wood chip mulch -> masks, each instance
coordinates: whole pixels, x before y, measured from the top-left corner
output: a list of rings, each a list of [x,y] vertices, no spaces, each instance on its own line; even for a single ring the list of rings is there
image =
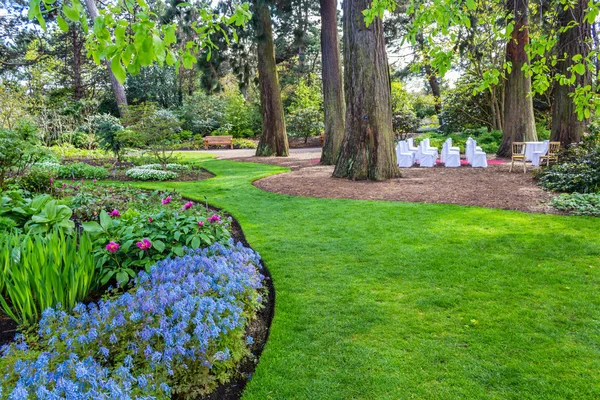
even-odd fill
[[[486,169],[476,169],[465,166],[458,168],[446,168],[439,166],[432,168],[418,168],[402,169],[402,178],[381,182],[352,181],[344,179],[332,178],[333,166],[320,166],[313,161],[276,158],[265,159],[254,157],[243,161],[265,162],[271,164],[281,164],[292,168],[292,172],[268,177],[254,182],[255,186],[266,191],[297,196],[324,198],[339,198],[365,200],[382,200],[465,205],[540,213],[558,213],[549,204],[554,195],[537,186],[531,173],[515,172],[509,173],[509,165],[491,165]]]

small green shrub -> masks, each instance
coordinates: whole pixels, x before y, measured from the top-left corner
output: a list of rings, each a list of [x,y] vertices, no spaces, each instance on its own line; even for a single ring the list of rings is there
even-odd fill
[[[253,141],[248,139],[234,138],[233,140],[233,144],[234,148],[241,149],[256,149],[257,147],[257,143]]]
[[[23,189],[32,193],[46,193],[51,189],[53,180],[55,175],[52,171],[38,168],[32,168],[19,179],[19,184]]]
[[[600,194],[586,193],[587,194],[573,193],[571,194],[561,194],[560,196],[553,198],[552,203],[551,201],[552,206],[559,210],[567,212],[574,215],[591,216],[600,217]]]
[[[68,233],[72,232],[75,224],[70,219],[72,215],[72,210],[67,206],[54,199],[49,195],[41,195],[30,199],[24,199],[17,196],[9,197],[4,195],[0,204],[0,216],[12,219],[16,228],[23,229],[28,233],[46,233],[58,227]]]
[[[85,233],[78,237],[66,235],[61,230],[53,230],[44,234],[28,234],[12,233],[0,237],[0,281],[1,293],[0,302],[5,313],[18,323],[24,325],[36,323],[45,309],[61,304],[64,310],[71,310],[77,303],[86,299],[90,290],[95,286],[95,265],[90,236]]]
[[[179,176],[176,172],[150,169],[133,168],[126,171],[126,176],[130,178],[135,180],[148,181],[156,180],[157,181],[163,181],[175,179]]]
[[[93,166],[85,163],[79,162],[81,163],[75,163],[62,165],[58,168],[57,175],[59,178],[66,179],[105,179],[109,174],[108,170],[103,167],[99,167]]]

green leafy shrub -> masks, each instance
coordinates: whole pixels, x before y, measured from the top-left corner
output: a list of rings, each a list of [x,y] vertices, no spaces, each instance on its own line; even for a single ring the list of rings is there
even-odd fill
[[[126,176],[134,180],[149,181],[155,180],[156,181],[163,181],[175,179],[179,176],[176,172],[159,170],[149,169],[132,168],[126,172]]]
[[[597,193],[600,189],[600,134],[593,132],[585,137],[583,143],[564,150],[559,156],[559,163],[547,167],[543,167],[536,175],[539,184],[545,188],[551,190],[572,193]]]
[[[586,193],[587,194],[574,193],[570,194],[562,194],[554,198],[551,203],[553,207],[559,210],[567,212],[574,215],[589,216],[593,216],[600,217],[600,194]]]
[[[4,312],[19,324],[24,325],[36,323],[47,308],[61,304],[64,309],[71,310],[77,303],[86,299],[89,292],[95,285],[95,267],[91,240],[88,234],[83,234],[78,237],[66,235],[62,231],[54,229],[44,234],[29,234],[11,233],[0,237],[0,264],[2,268],[0,275],[1,296],[0,300]]]
[[[233,140],[233,144],[234,148],[241,149],[256,149],[257,147],[257,143],[251,140],[247,139],[234,138]]]
[[[192,202],[188,202],[179,211],[168,207],[158,212],[145,212],[141,213],[131,210],[121,215],[117,209],[112,212],[113,218],[105,210],[101,211],[99,222],[90,221],[82,224],[85,231],[94,235],[95,250],[100,270],[102,284],[115,277],[120,284],[126,284],[130,278],[135,277],[138,270],[148,268],[158,260],[176,255],[180,256],[184,254],[184,248],[204,248],[216,243],[225,243],[230,239],[229,223],[217,214],[210,214],[203,208],[194,207]],[[163,202],[168,204],[173,200],[168,196]],[[147,241],[148,246],[143,244]]]
[[[105,179],[109,173],[107,169],[103,167],[98,167],[94,166],[81,162],[75,163],[60,165],[57,171],[57,177],[64,179]]]
[[[0,190],[4,189],[6,184],[6,179],[10,173],[14,177],[20,177],[33,165],[41,159],[45,152],[41,147],[35,145],[30,139],[26,139],[18,133],[2,129],[0,129]]]
[[[51,190],[53,180],[55,176],[53,171],[36,168],[32,168],[23,175],[19,180],[19,184],[23,189],[32,193],[45,193]]]
[[[99,150],[79,149],[68,143],[64,143],[60,145],[54,146],[49,148],[51,152],[57,156],[62,159],[69,158],[69,159],[76,158],[86,158],[103,159],[107,159],[112,157],[110,154],[103,150]]]
[[[315,136],[320,134],[324,128],[322,112],[318,109],[313,107],[307,108],[299,108],[289,115],[287,119],[289,134],[292,136],[304,137],[306,143],[310,136]]]
[[[395,134],[399,134],[412,133],[417,132],[420,122],[415,113],[411,110],[400,110],[393,114],[392,120],[393,128]]]
[[[87,123],[88,129],[88,133],[96,135],[100,138],[101,147],[106,151],[112,152],[117,160],[120,161],[124,148],[123,144],[119,138],[119,133],[124,129],[119,120],[119,119],[109,114],[99,114],[101,115],[96,115],[89,118]]]

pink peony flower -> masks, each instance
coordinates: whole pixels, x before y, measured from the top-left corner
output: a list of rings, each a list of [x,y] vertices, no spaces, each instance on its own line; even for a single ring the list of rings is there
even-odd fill
[[[110,241],[106,246],[106,250],[107,250],[112,253],[116,253],[120,247],[121,246],[117,243],[113,241]]]
[[[142,250],[146,250],[152,247],[152,243],[146,238],[145,238],[141,241],[136,243],[137,247]]]
[[[151,217],[149,217],[148,220],[149,223],[152,223],[153,222],[153,218]]]
[[[219,221],[220,221],[221,217],[219,215],[215,214],[212,215],[212,216],[208,218],[208,221],[211,223],[215,223]]]
[[[204,222],[203,221],[199,221],[198,224],[199,227],[203,227],[204,226]]]
[[[97,183],[97,180],[95,179],[93,179],[93,183]]]
[[[54,178],[51,177],[50,179],[50,183],[53,184],[54,182]]]
[[[109,216],[114,217],[119,217],[121,216],[120,212],[116,209],[115,209],[110,213],[108,214]]]
[[[172,197],[170,196],[165,197],[167,198],[162,199],[162,201],[161,201],[163,205],[167,205],[168,204],[172,201]]]
[[[190,209],[193,205],[194,204],[190,201],[185,204],[184,205],[182,209],[183,210],[185,211],[186,210]]]

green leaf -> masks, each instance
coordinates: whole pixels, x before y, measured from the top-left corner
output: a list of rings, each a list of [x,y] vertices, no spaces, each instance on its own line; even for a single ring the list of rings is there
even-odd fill
[[[122,64],[121,65],[120,56],[115,55],[112,60],[111,63],[111,69],[115,76],[118,81],[122,84],[125,82],[126,78],[126,71]]]
[[[129,276],[127,272],[125,271],[121,271],[116,274],[116,279],[118,283],[122,286],[126,285],[129,281]]]
[[[194,236],[193,240],[192,238],[191,247],[194,248],[199,248],[201,243],[200,238],[198,236]]]
[[[98,223],[94,221],[89,221],[91,222],[83,222],[82,225],[84,231],[92,233],[98,233],[103,232],[103,228]]]
[[[584,75],[586,71],[585,65],[583,64],[576,64],[572,66],[572,70],[576,73],[580,75]]]
[[[56,15],[58,16],[56,17],[59,28],[64,32],[68,32],[69,28],[68,24],[60,15]]]
[[[473,10],[477,7],[476,6],[475,0],[466,0],[466,3],[468,10]]]
[[[75,22],[79,21],[80,17],[80,16],[79,12],[75,9],[70,7],[65,4],[64,4],[62,9],[63,13],[67,18],[73,22]]]
[[[164,250],[166,246],[165,243],[159,240],[154,240],[152,243],[153,247],[159,252],[162,253]]]

